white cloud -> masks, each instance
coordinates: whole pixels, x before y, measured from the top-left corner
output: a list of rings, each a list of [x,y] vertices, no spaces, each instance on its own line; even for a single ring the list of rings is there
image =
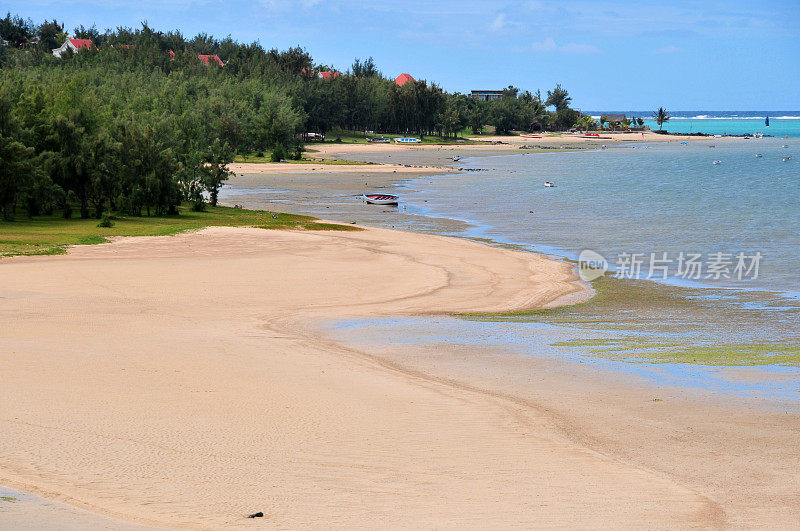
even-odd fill
[[[652,53],[659,54],[671,54],[680,53],[685,51],[684,49],[673,45],[669,45],[658,49]]]
[[[546,54],[569,54],[573,55],[584,54],[592,54],[601,52],[598,48],[590,44],[568,43],[559,46],[553,38],[547,38],[540,42],[534,42],[529,46],[529,50],[535,53]]]
[[[492,23],[491,22],[490,28],[497,31],[502,30],[506,23],[505,19],[506,17],[504,13],[499,13],[496,17]]]

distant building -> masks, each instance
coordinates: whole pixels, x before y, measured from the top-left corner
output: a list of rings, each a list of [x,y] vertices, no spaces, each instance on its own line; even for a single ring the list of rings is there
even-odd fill
[[[211,62],[215,63],[221,67],[225,66],[223,62],[217,55],[205,55],[201,54],[197,57],[208,66]]]
[[[61,47],[52,50],[52,54],[59,59],[67,50],[71,50],[76,53],[82,49],[94,49],[94,43],[89,39],[67,39]]]
[[[607,122],[610,123],[616,123],[624,121],[626,119],[626,115],[624,114],[606,114],[605,117]]]
[[[406,83],[410,81],[411,82],[415,82],[416,80],[410,75],[406,73],[402,73],[395,79],[395,83],[399,86],[403,86]]]
[[[471,98],[476,99],[482,101],[491,101],[502,98],[503,94],[503,90],[472,90],[470,96]]]

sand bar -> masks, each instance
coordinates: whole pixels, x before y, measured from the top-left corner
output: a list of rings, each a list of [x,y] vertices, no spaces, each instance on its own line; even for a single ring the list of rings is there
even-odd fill
[[[259,524],[274,527],[454,527],[465,526],[519,527],[568,525],[586,527],[718,525],[723,511],[707,497],[664,476],[604,455],[567,437],[537,408],[388,363],[323,338],[316,323],[334,317],[502,310],[548,306],[587,297],[567,265],[529,254],[495,249],[467,241],[375,229],[354,233],[287,232],[240,228],[213,228],[173,237],[124,239],[108,245],[75,247],[66,256],[13,258],[0,262],[0,306],[3,384],[0,391],[0,483],[115,517],[151,525],[216,528],[254,525],[243,516],[259,510],[266,514]]]

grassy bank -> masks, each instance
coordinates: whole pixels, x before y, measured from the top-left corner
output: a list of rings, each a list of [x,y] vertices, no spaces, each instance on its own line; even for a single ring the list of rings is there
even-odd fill
[[[154,217],[119,217],[113,221],[114,227],[98,227],[98,219],[65,219],[58,217],[38,217],[29,219],[18,216],[16,221],[0,221],[0,256],[63,254],[69,245],[84,245],[104,243],[113,236],[166,236],[210,226],[252,226],[267,229],[318,230],[361,230],[354,226],[323,223],[314,217],[264,211],[239,209],[220,206],[207,208],[206,212],[195,212],[184,205],[176,216]]]

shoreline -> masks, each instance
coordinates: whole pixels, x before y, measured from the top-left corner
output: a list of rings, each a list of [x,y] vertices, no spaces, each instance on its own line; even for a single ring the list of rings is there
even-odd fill
[[[149,426],[151,443],[163,448],[142,461],[172,469],[174,479],[153,470],[145,481],[131,477],[125,504],[105,494],[84,506],[140,523],[181,527],[237,527],[245,524],[244,515],[268,507],[265,520],[277,526],[373,525],[432,525],[582,523],[587,526],[674,522],[687,526],[752,526],[769,516],[776,522],[792,523],[800,508],[775,479],[720,488],[732,469],[739,478],[765,471],[791,483],[793,433],[800,427],[796,418],[634,384],[630,379],[595,373],[577,364],[525,358],[511,352],[454,346],[415,344],[353,346],[331,338],[321,325],[331,318],[420,315],[434,316],[468,309],[489,312],[567,302],[562,297],[589,295],[571,285],[561,290],[519,294],[524,275],[510,273],[509,264],[489,267],[463,257],[474,252],[493,262],[508,256],[556,267],[556,283],[574,275],[572,265],[464,240],[371,228],[363,233],[250,233],[255,229],[212,229],[165,238],[132,238],[97,247],[72,248],[66,256],[11,259],[9,263],[66,264],[82,274],[71,275],[84,289],[44,277],[27,296],[55,285],[58,296],[35,297],[25,311],[47,316],[37,305],[87,298],[90,317],[72,317],[72,326],[56,327],[66,345],[85,340],[70,329],[115,330],[105,341],[122,342],[122,355],[112,348],[114,361],[135,372],[143,397],[124,396],[112,384],[127,380],[104,356],[109,347],[88,343],[89,363],[105,378],[93,383],[106,391],[115,445],[147,440],[127,432]],[[366,172],[342,172],[333,179],[342,191],[368,180],[384,187],[425,173]],[[78,468],[80,481],[71,485],[73,504],[95,489],[119,489],[118,480],[102,472],[93,480]],[[222,471],[208,478],[187,455],[220,471],[223,455],[204,448],[211,440],[224,441],[225,456],[233,455],[237,475]],[[331,175],[276,173],[275,178],[314,189]],[[199,474],[220,499],[198,490],[186,499],[187,474]],[[746,463],[735,456],[749,454],[752,439],[769,436],[772,446]],[[184,425],[167,422],[159,403],[177,407]],[[114,416],[129,410],[128,398],[150,413],[130,412],[133,426]],[[374,285],[405,291],[409,282],[411,294],[384,296],[368,288]],[[104,442],[96,446],[106,460],[125,455]],[[157,520],[136,511],[141,502],[160,513]],[[208,269],[238,273],[212,280],[203,275]],[[141,358],[148,351],[169,353],[164,359]],[[306,496],[316,497],[316,506],[297,502]],[[11,483],[4,463],[0,462],[0,477]],[[242,466],[237,459],[255,459],[256,467]],[[146,487],[150,494],[143,503],[136,491]],[[137,322],[153,337],[139,338]],[[473,467],[490,465],[491,478]],[[0,309],[10,297],[0,287]],[[79,403],[76,411],[83,416],[92,412]],[[146,279],[145,285],[130,286],[137,276]],[[71,411],[54,422],[71,422]],[[269,486],[266,498],[253,488]],[[81,365],[82,378],[96,376]],[[178,487],[181,501],[168,497]],[[174,471],[168,457],[183,465]],[[165,497],[150,492],[155,483]],[[44,272],[24,271],[32,279]],[[583,495],[579,508],[570,500]],[[98,420],[88,424],[110,429]],[[475,294],[492,293],[490,301]]]

